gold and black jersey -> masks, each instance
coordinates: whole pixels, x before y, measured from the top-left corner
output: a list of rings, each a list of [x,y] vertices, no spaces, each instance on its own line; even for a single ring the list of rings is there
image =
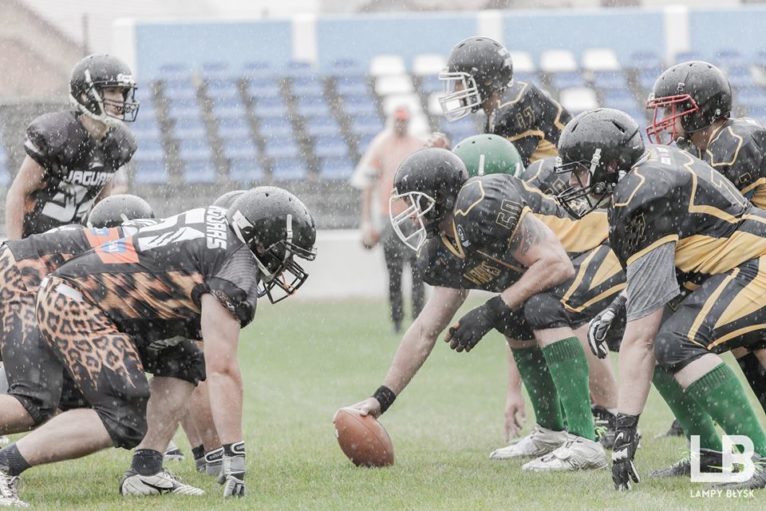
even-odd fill
[[[624,267],[664,243],[676,242],[675,264],[679,280],[686,288],[693,289],[710,276],[728,271],[751,259],[766,255],[766,212],[751,205],[733,184],[708,164],[677,148],[650,144],[645,155],[618,184],[613,195],[613,204],[609,211],[610,243]]]
[[[702,153],[692,146],[689,151],[705,161],[733,182],[743,195],[759,208],[766,208],[766,128],[755,120],[744,118],[728,120],[712,134],[706,151]]]
[[[525,268],[513,258],[509,244],[517,226],[525,215],[531,213],[551,229],[569,255],[574,258],[601,245],[607,240],[608,230],[606,211],[596,211],[579,220],[572,219],[558,204],[553,197],[544,194],[538,189],[513,176],[501,174],[472,177],[464,185],[458,195],[454,209],[453,234],[430,239],[418,254],[418,263],[428,284],[446,287],[502,291],[518,279]]]
[[[556,147],[561,132],[571,116],[560,104],[532,83],[518,81],[514,81],[504,94],[498,109],[488,117],[485,127],[485,132],[502,136],[513,142],[522,157],[525,167],[537,160],[558,154]]]

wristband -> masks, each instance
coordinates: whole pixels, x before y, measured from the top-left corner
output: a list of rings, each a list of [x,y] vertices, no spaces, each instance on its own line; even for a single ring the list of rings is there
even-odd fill
[[[372,397],[376,399],[380,404],[381,410],[381,414],[383,413],[392,405],[396,398],[396,394],[389,388],[384,385],[382,385],[376,389]]]

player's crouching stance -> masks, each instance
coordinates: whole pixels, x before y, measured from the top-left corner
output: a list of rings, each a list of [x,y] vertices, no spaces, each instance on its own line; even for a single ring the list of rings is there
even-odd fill
[[[559,141],[562,169],[572,171],[574,189],[559,196],[562,201],[586,198],[595,208],[602,202],[609,202],[610,243],[627,271],[627,323],[620,351],[619,413],[613,455],[612,478],[617,489],[627,489],[640,479],[633,462],[638,442],[637,432],[638,418],[644,407],[655,367],[670,373],[697,405],[728,434],[746,435],[754,445],[755,474],[749,480],[733,486],[750,489],[766,487],[766,473],[762,464],[766,451],[766,437],[734,372],[716,355],[734,348],[757,346],[763,337],[766,299],[766,212],[751,205],[731,183],[707,164],[676,148],[663,146],[643,146],[636,122],[621,111],[600,108],[579,115],[568,124]],[[679,280],[688,291],[662,320],[664,307],[680,294]]]
[[[69,410],[55,417],[13,445],[0,451],[0,504],[19,504],[16,476],[31,466],[80,457],[111,446],[130,448],[140,444],[147,430],[146,411],[150,392],[141,356],[141,347],[156,340],[172,338],[200,328],[206,345],[205,363],[214,421],[225,451],[220,482],[224,485],[224,496],[242,496],[245,492],[245,453],[242,430],[242,384],[236,353],[240,329],[253,321],[257,296],[267,295],[276,302],[275,286],[279,286],[287,296],[296,290],[309,276],[293,258],[314,259],[315,224],[306,207],[293,195],[275,187],[259,187],[244,193],[228,211],[215,207],[195,209],[170,218],[157,225],[140,229],[134,236],[103,245],[62,266],[41,284],[36,311],[42,335],[58,361],[70,374],[92,409]],[[191,386],[158,396],[157,407],[181,408],[191,392]],[[174,429],[174,424],[156,446],[161,466],[161,453]]]
[[[511,339],[533,340],[536,334],[524,318],[524,305],[531,296],[574,277],[573,265],[555,235],[533,214],[518,190],[518,179],[509,175],[495,174],[469,178],[464,164],[455,154],[443,149],[423,149],[402,162],[395,179],[395,200],[405,200],[409,208],[391,220],[395,230],[405,243],[418,250],[418,264],[422,266],[425,281],[435,286],[434,292],[423,310],[404,335],[382,385],[372,397],[354,405],[360,411],[378,416],[386,410],[411,380],[431,352],[438,336],[448,325],[471,289],[483,289],[497,294],[483,305],[469,312],[450,328],[445,340],[457,351],[470,351],[486,333],[495,328]],[[551,371],[568,416],[578,425],[577,435],[561,431],[553,451],[526,464],[524,470],[569,470],[606,467],[604,449],[595,440],[588,396],[588,372],[582,348],[569,328],[545,331],[538,341],[557,368]]]

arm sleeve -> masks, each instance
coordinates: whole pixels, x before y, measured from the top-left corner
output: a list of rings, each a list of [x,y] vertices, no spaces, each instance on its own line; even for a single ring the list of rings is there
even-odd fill
[[[247,247],[243,245],[227,259],[218,272],[208,279],[206,283],[210,293],[239,320],[242,327],[250,323],[254,317],[256,306],[258,290],[258,275],[253,256]]]
[[[680,289],[676,278],[674,261],[675,255],[675,241],[663,244],[638,258],[627,266],[627,320],[632,321],[644,317],[662,307],[680,293]]]

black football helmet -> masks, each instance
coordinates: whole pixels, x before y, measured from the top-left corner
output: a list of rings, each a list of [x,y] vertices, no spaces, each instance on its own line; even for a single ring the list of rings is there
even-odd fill
[[[137,118],[139,103],[135,98],[136,82],[129,67],[116,57],[103,54],[95,54],[86,57],[77,63],[73,69],[70,80],[70,102],[79,112],[110,126],[116,125],[120,122],[133,122]],[[108,100],[104,98],[103,91],[107,88],[118,88],[122,90],[122,101],[118,102]],[[108,106],[115,107],[118,113],[110,113]]]
[[[450,53],[446,67],[439,75],[439,79],[445,82],[444,96],[439,99],[445,117],[451,121],[459,119],[479,110],[483,102],[494,92],[502,93],[512,80],[513,74],[512,58],[508,50],[500,43],[487,37],[470,37],[457,44]]]
[[[569,173],[579,183],[556,195],[558,200],[571,216],[579,218],[599,207],[609,198],[620,177],[629,171],[645,152],[645,148],[638,124],[628,115],[621,111],[607,108],[600,108],[581,113],[569,122],[561,133],[558,144],[559,157],[556,166],[556,173]],[[588,176],[586,183],[583,179],[584,175]]]
[[[91,228],[106,228],[118,226],[130,220],[155,218],[152,207],[143,199],[135,195],[126,194],[110,195],[99,202],[91,209],[87,221],[87,226]]]
[[[211,205],[221,207],[225,209],[229,208],[237,198],[246,192],[246,190],[234,190],[225,193],[217,198]]]
[[[688,61],[671,67],[662,73],[655,83],[646,105],[647,109],[653,109],[653,121],[647,129],[649,140],[656,143],[669,143],[696,131],[709,127],[717,119],[729,117],[732,107],[732,94],[730,85],[724,74],[712,64],[702,61]],[[676,123],[679,118],[683,132],[678,131]],[[670,140],[662,136],[669,132]]]
[[[446,215],[452,212],[456,198],[463,184],[469,177],[464,163],[457,155],[447,149],[437,148],[426,148],[413,153],[400,164],[394,179],[394,189],[390,198],[390,219],[393,229],[404,244],[416,251],[423,245],[428,236],[435,235],[438,231],[438,224]],[[406,209],[398,213],[396,202],[402,200],[406,205]]]
[[[259,296],[267,295],[271,303],[277,303],[295,292],[307,280],[308,274],[294,259],[295,256],[311,261],[315,259],[316,226],[310,213],[306,207],[296,196],[281,188],[271,186],[255,187],[241,194],[228,209],[227,218],[237,237],[246,244],[253,253],[260,272],[261,288]],[[278,297],[271,292],[276,285],[285,293]]]

